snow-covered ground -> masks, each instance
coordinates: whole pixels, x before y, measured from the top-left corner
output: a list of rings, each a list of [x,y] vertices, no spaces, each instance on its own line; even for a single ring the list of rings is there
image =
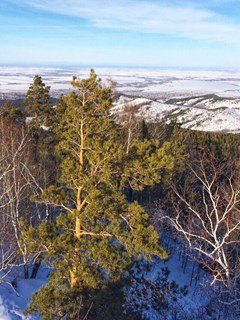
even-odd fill
[[[171,235],[167,232],[161,231],[161,235],[163,240],[162,244],[166,250],[170,252],[170,257],[166,262],[156,258],[151,262],[141,261],[138,268],[136,265],[133,270],[135,275],[140,279],[154,282],[163,268],[168,268],[170,273],[167,281],[175,281],[181,287],[187,286],[188,295],[179,297],[177,303],[177,307],[183,314],[188,315],[194,314],[195,316],[200,312],[204,313],[209,306],[209,303],[215,294],[210,285],[212,279],[208,273],[201,268],[197,261],[192,260],[194,256],[184,249],[180,242],[172,239]],[[36,316],[25,317],[24,311],[28,305],[32,294],[42,286],[46,284],[51,270],[43,265],[40,268],[36,279],[31,279],[15,278],[14,288],[7,283],[0,284],[0,320],[41,320]],[[172,320],[172,317],[160,317],[157,311],[149,303],[149,307],[144,312],[147,320]],[[129,301],[133,301],[137,294],[136,289],[133,285],[132,288],[128,288],[127,293]],[[214,320],[214,313],[212,317],[207,316],[201,319],[208,320]],[[15,273],[19,275],[21,269],[16,268]],[[228,320],[235,320],[235,318],[229,318]],[[191,318],[186,317],[187,320],[190,320]],[[199,319],[195,317],[194,320]]]
[[[37,279],[28,279],[18,278],[15,282],[14,287],[10,284],[11,278],[9,276],[9,283],[6,281],[0,284],[0,320],[40,320],[37,316],[28,317],[24,315],[24,311],[27,307],[29,303],[31,297],[33,293],[37,291],[39,288],[47,283],[47,277],[49,273],[49,269],[43,267],[39,271]]]
[[[182,259],[175,247],[175,250],[169,260],[165,262],[157,259],[151,264],[149,269],[144,274],[145,279],[154,281],[161,268],[165,267],[169,268],[170,272],[169,280],[172,281],[174,280],[181,286],[187,285],[189,294],[181,299],[180,304],[185,311],[196,312],[200,308],[208,304],[210,298],[203,292],[207,291],[211,295],[211,290],[205,276],[205,273],[203,272],[200,279],[196,282],[194,278],[191,282],[191,275],[193,268],[198,268],[191,261],[183,271],[182,263]],[[21,279],[17,281],[16,288],[14,289],[8,284],[0,284],[0,320],[40,320],[37,316],[26,317],[23,313],[29,302],[31,295],[47,282],[47,276],[48,270],[44,268],[40,271],[37,279]],[[147,313],[151,320],[159,320],[157,313],[150,309]]]
[[[176,69],[144,68],[140,69],[132,68],[110,68],[96,67],[95,70],[98,75],[104,79],[113,79],[117,84],[117,90],[121,92],[128,93],[133,95],[149,97],[156,97],[191,96],[199,94],[215,93],[222,96],[240,97],[240,70],[217,70],[213,71],[205,70],[186,70]],[[6,97],[13,94],[24,94],[32,81],[34,76],[37,74],[41,75],[45,83],[51,86],[52,91],[56,96],[62,92],[70,90],[71,87],[70,82],[73,75],[83,78],[88,76],[90,68],[84,67],[53,68],[11,67],[0,67],[0,96]]]
[[[24,319],[38,320],[39,318],[35,316],[33,317],[27,317],[24,315],[24,311],[28,305],[30,300],[31,295],[36,291],[43,285],[46,283],[46,279],[22,279],[18,281],[16,291],[7,284],[1,284],[0,289],[0,320],[22,320]]]
[[[237,133],[240,132],[240,98],[220,98],[216,96],[200,96],[193,98],[176,98],[164,103],[162,100],[155,100],[140,98],[127,98],[120,97],[112,111],[116,113],[123,113],[127,104],[128,108],[128,113],[132,106],[134,110],[136,117],[144,118],[147,121],[159,122],[163,119],[168,122],[177,117],[178,122],[182,124],[182,127],[187,128],[204,131],[217,131]]]

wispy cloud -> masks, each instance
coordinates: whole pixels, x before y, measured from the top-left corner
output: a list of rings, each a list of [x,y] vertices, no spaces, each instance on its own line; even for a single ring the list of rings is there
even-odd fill
[[[127,30],[137,32],[176,36],[194,39],[236,42],[240,40],[240,23],[235,21],[230,21],[229,17],[214,11],[214,8],[202,7],[196,6],[196,1],[178,1],[131,0],[41,0],[21,0],[21,5],[25,5],[36,9],[63,15],[78,17],[85,19],[93,26],[99,28],[104,28],[116,30]],[[16,3],[16,0],[4,0],[9,2]],[[206,2],[203,0],[202,5]]]

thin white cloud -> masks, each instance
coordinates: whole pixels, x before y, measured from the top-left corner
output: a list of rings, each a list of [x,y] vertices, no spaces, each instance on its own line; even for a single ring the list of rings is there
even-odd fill
[[[235,42],[239,41],[240,24],[229,20],[229,18],[219,14],[209,9],[200,8],[188,1],[181,5],[179,1],[171,4],[169,1],[133,0],[41,0],[20,0],[22,4],[38,9],[59,14],[77,17],[85,19],[92,25],[99,28],[105,28],[117,30],[127,30],[145,33],[151,33],[184,37],[193,39],[222,41]],[[14,0],[9,0],[9,2],[16,3]]]

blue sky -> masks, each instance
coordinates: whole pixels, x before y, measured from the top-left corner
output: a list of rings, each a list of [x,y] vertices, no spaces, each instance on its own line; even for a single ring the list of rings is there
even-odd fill
[[[98,66],[96,65],[135,66],[184,67],[218,68],[227,67],[240,68],[240,0],[234,0],[93,0],[0,0],[0,64],[61,65],[60,64]]]

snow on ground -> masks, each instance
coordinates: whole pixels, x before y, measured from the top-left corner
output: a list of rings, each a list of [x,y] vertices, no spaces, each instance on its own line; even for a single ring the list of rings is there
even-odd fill
[[[157,259],[151,264],[150,268],[144,269],[140,273],[136,270],[135,272],[141,280],[144,276],[145,279],[154,283],[156,280],[160,271],[164,268],[168,268],[170,272],[168,280],[170,281],[174,281],[181,287],[187,286],[187,290],[188,292],[186,296],[178,297],[178,301],[173,303],[172,307],[177,309],[179,313],[176,319],[185,319],[183,318],[191,319],[191,314],[196,320],[199,312],[205,315],[204,319],[216,319],[213,317],[207,317],[204,308],[208,307],[210,299],[212,299],[215,295],[210,285],[211,278],[209,274],[202,270],[197,262],[190,259],[190,257],[186,258],[186,256],[180,254],[181,250],[175,241],[171,240],[168,249],[172,253],[168,261],[164,261]],[[172,313],[170,313],[175,311],[167,309],[165,312],[160,310],[160,314],[151,303],[151,298],[149,298],[148,307],[143,309],[142,314],[149,320],[166,320],[174,318]],[[138,286],[129,290],[129,296],[128,301],[132,306],[132,301],[136,301],[141,294],[136,293]],[[143,300],[143,305],[146,305],[146,300],[139,299],[140,307]],[[159,304],[161,304],[161,293],[159,295]],[[146,286],[142,291],[147,291]],[[138,310],[138,304],[135,310]]]
[[[98,75],[104,79],[111,79],[117,82],[117,90],[121,92],[130,92],[136,95],[144,95],[148,97],[157,93],[158,97],[166,95],[190,96],[199,93],[203,94],[214,93],[224,96],[236,96],[240,97],[240,70],[217,70],[213,71],[207,70],[191,70],[171,69],[149,68],[110,68],[96,67],[95,70]],[[71,86],[70,82],[73,75],[83,78],[89,75],[89,67],[46,68],[42,67],[2,67],[0,69],[0,97],[14,93],[23,93],[27,90],[35,75],[37,74],[41,75],[45,83],[51,86],[52,91],[60,93],[65,90],[70,90]]]
[[[237,80],[235,84],[231,82],[214,80],[210,81],[208,80],[188,79],[184,80],[178,79],[170,82],[166,82],[161,84],[150,85],[144,90],[149,92],[153,91],[154,92],[158,91],[160,93],[164,92],[173,93],[178,93],[180,97],[182,92],[189,93],[191,96],[193,92],[197,92],[201,94],[215,93],[224,96],[240,96],[240,81]]]
[[[212,291],[210,285],[210,278],[208,274],[202,270],[199,272],[199,265],[195,262],[188,259],[188,263],[184,266],[183,259],[183,255],[180,254],[181,250],[178,243],[177,243],[170,238],[168,234],[162,235],[164,241],[163,246],[170,251],[171,255],[168,261],[164,261],[157,259],[150,263],[150,268],[144,269],[143,274],[145,279],[154,281],[161,269],[167,267],[170,271],[169,281],[175,280],[181,287],[186,285],[188,288],[188,294],[179,301],[180,306],[187,312],[195,312],[204,306],[208,305]],[[46,284],[50,271],[51,270],[42,265],[39,271],[37,279],[18,279],[14,286],[15,289],[7,283],[2,283],[0,286],[0,320],[40,320],[37,316],[26,317],[23,313],[29,303],[32,294],[42,286]],[[148,311],[148,315],[150,315],[150,320],[164,320],[156,316],[156,312],[150,308]],[[201,274],[198,280],[196,277],[197,274]]]
[[[117,103],[113,109],[115,113],[119,112],[123,114],[125,106],[132,107],[133,112],[135,112],[136,117],[144,118],[147,121],[157,122],[163,120],[169,123],[172,119],[177,118],[178,122],[181,123],[182,127],[198,130],[209,131],[216,131],[231,132],[235,133],[240,132],[240,99],[230,99],[220,98],[216,96],[211,97],[207,96],[198,97],[186,99],[175,99],[171,104],[153,100],[140,98],[124,101],[121,96],[121,103]]]
[[[169,280],[174,280],[181,286],[188,285],[188,295],[182,298],[180,302],[182,307],[188,312],[196,312],[199,308],[208,304],[209,298],[206,294],[207,290],[210,295],[211,291],[204,272],[201,275],[200,279],[195,284],[195,278],[191,283],[191,275],[193,268],[197,269],[197,265],[193,262],[189,262],[185,270],[182,267],[182,261],[177,250],[172,248],[173,252],[169,260],[165,262],[157,259],[151,264],[151,268],[143,274],[147,280],[154,280],[161,269],[161,268],[168,267],[171,273],[170,272]],[[26,317],[23,312],[26,308],[29,302],[31,295],[47,282],[46,274],[46,268],[45,271],[41,273],[41,271],[38,279],[20,279],[18,282],[15,290],[8,284],[1,284],[0,289],[0,320],[40,320],[37,316]],[[159,320],[159,319],[155,312],[150,310],[148,314],[151,320]]]
[[[0,320],[41,320],[36,316],[32,316],[28,317],[24,315],[24,311],[27,307],[29,303],[31,297],[33,293],[37,291],[39,288],[47,283],[47,278],[49,271],[46,267],[39,270],[39,274],[37,279],[18,279],[14,288],[8,283],[0,283]]]
[[[11,319],[7,310],[6,309],[5,305],[4,305],[1,296],[0,298],[0,319],[3,320],[11,320]]]
[[[213,112],[211,113],[213,114],[209,114],[207,118],[196,126],[197,130],[206,131],[224,131],[229,132],[227,131],[236,132],[234,133],[240,132],[240,110],[238,109],[227,110],[229,109],[221,111]]]

